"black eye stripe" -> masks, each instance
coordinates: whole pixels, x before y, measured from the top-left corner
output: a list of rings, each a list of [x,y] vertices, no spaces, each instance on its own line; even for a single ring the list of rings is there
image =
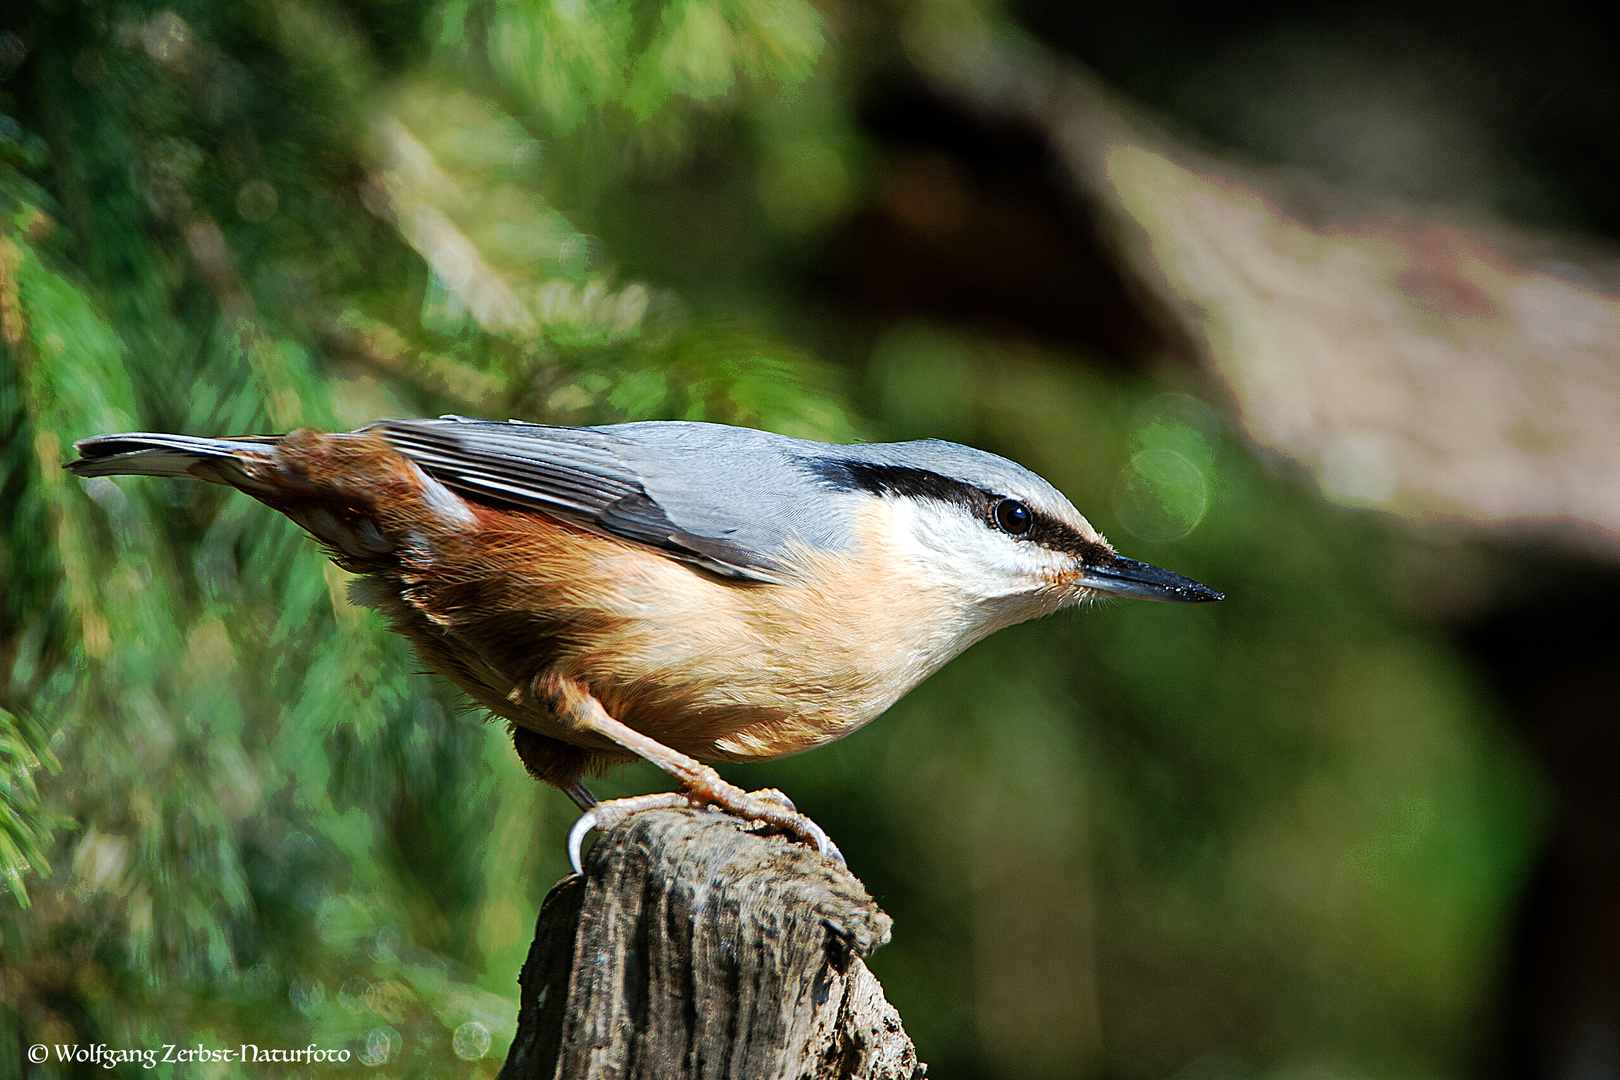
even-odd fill
[[[918,498],[962,506],[988,526],[1003,528],[993,515],[1002,502],[1013,502],[1024,508],[1030,516],[1030,525],[1023,534],[1007,532],[1019,540],[1034,543],[1051,550],[1076,556],[1089,565],[1109,565],[1115,556],[1106,545],[1084,537],[1068,524],[1025,503],[925,469],[845,460],[803,460],[807,469],[835,488],[866,492],[873,495]]]
[[[844,490],[857,490],[880,496],[897,496],[923,499],[964,506],[978,516],[984,516],[998,497],[970,484],[923,469],[852,461],[806,461],[807,465],[824,480]]]

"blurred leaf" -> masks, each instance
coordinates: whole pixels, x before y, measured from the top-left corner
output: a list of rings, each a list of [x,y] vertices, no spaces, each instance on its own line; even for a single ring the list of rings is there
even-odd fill
[[[26,879],[31,872],[49,875],[50,868],[43,851],[53,829],[67,824],[67,820],[51,812],[42,802],[34,775],[40,770],[58,771],[60,766],[50,751],[42,730],[26,718],[0,708],[0,873],[17,902],[28,907]]]

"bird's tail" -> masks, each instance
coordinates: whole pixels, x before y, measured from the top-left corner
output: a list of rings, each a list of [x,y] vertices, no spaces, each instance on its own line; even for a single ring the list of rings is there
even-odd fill
[[[186,476],[230,484],[225,476],[239,473],[241,462],[254,459],[264,460],[272,455],[279,436],[253,436],[224,439],[153,433],[123,433],[97,436],[74,443],[80,458],[67,464],[69,470],[79,477],[134,475],[170,477]]]
[[[440,533],[456,533],[476,522],[471,509],[459,498],[392,447],[380,433],[368,427],[355,432],[326,434],[302,428],[284,436],[259,435],[220,439],[158,433],[101,434],[74,444],[81,456],[65,466],[76,475],[87,478],[120,475],[189,477],[233,487],[285,514],[327,546],[344,567],[361,573],[398,563],[397,553]]]

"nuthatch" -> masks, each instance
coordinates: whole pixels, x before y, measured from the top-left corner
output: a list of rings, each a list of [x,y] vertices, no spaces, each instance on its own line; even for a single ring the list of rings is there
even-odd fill
[[[770,759],[806,750],[854,732],[962,650],[997,629],[1103,594],[1188,602],[1219,600],[1222,595],[1179,575],[1119,556],[1064,496],[1039,476],[1001,457],[940,440],[840,446],[717,424],[656,421],[581,429],[452,417],[379,422],[353,432],[217,439],[140,433],[97,436],[77,443],[76,475],[189,476],[238,488],[295,520],[359,578],[350,591],[414,643],[426,663],[512,727],[517,750],[531,774],[566,791],[585,813],[569,838],[574,865],[584,832],[650,806],[710,804],[789,831],[837,855],[824,832],[775,791],[744,793],[698,762]],[[583,776],[635,755],[653,762],[680,781],[683,792],[596,803]]]

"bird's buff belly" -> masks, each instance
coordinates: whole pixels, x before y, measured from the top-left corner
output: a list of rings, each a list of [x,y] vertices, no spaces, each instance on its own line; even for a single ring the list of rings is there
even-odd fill
[[[368,574],[356,598],[381,609],[435,667],[495,715],[550,738],[617,757],[619,749],[592,733],[577,731],[555,707],[557,680],[567,680],[595,696],[610,714],[644,734],[700,760],[729,761],[772,758],[800,752],[846,735],[871,720],[960,648],[935,606],[948,603],[915,581],[897,580],[894,561],[881,551],[882,521],[860,531],[869,538],[854,554],[805,554],[806,584],[744,584],[717,578],[639,545],[608,538],[542,516],[477,507],[477,536],[437,537],[415,549],[417,563]]]

